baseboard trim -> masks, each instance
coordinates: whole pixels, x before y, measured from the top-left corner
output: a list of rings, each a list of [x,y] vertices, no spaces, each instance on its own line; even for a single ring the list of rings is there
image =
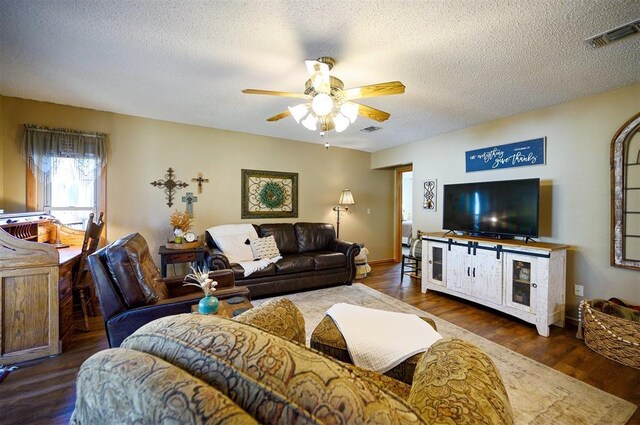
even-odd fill
[[[578,319],[573,317],[565,316],[565,320],[573,325],[577,327],[579,323],[579,321]]]
[[[367,261],[369,265],[377,265],[384,264],[395,263],[397,262],[392,259],[380,259],[378,260]]]

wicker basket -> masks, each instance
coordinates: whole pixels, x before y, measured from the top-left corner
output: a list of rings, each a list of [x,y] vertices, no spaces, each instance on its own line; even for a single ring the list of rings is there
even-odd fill
[[[595,352],[624,365],[640,369],[640,323],[620,318],[595,310],[587,300],[583,300],[580,304],[579,318],[586,345]]]

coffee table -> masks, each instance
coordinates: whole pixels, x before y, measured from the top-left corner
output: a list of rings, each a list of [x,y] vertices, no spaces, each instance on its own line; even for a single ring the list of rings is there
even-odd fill
[[[242,311],[253,308],[253,306],[249,300],[244,297],[239,297],[238,296],[225,299],[220,301],[218,311],[212,315],[216,316],[228,318],[234,318],[234,312],[240,309],[244,309]],[[230,304],[228,300],[232,300],[235,298],[241,298],[244,300],[242,302],[235,304]],[[198,305],[194,304],[191,308],[192,313],[198,314]]]

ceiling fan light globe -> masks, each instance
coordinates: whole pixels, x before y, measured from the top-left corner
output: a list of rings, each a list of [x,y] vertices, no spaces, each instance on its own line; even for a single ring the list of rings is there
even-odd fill
[[[312,101],[312,108],[316,115],[320,116],[324,116],[329,114],[333,111],[334,105],[333,100],[330,95],[324,93],[320,93],[315,96]]]
[[[350,124],[349,119],[340,113],[338,113],[333,117],[333,121],[335,128],[336,132],[340,133],[341,132],[345,130],[349,125]]]
[[[340,113],[342,114],[349,119],[350,123],[354,123],[358,115],[359,109],[359,105],[356,103],[350,102],[346,102],[340,106]]]
[[[298,123],[308,114],[309,110],[307,105],[305,104],[300,104],[293,107],[289,107],[288,109],[292,116],[296,121]]]
[[[305,119],[301,121],[302,125],[309,130],[314,131],[316,131],[317,127],[318,120],[317,117],[310,113]]]

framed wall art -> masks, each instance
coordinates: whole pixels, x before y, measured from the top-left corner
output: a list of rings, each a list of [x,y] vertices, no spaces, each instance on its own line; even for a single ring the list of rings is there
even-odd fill
[[[242,204],[241,219],[261,218],[298,218],[298,174],[296,173],[242,169],[242,191],[241,196]]]

